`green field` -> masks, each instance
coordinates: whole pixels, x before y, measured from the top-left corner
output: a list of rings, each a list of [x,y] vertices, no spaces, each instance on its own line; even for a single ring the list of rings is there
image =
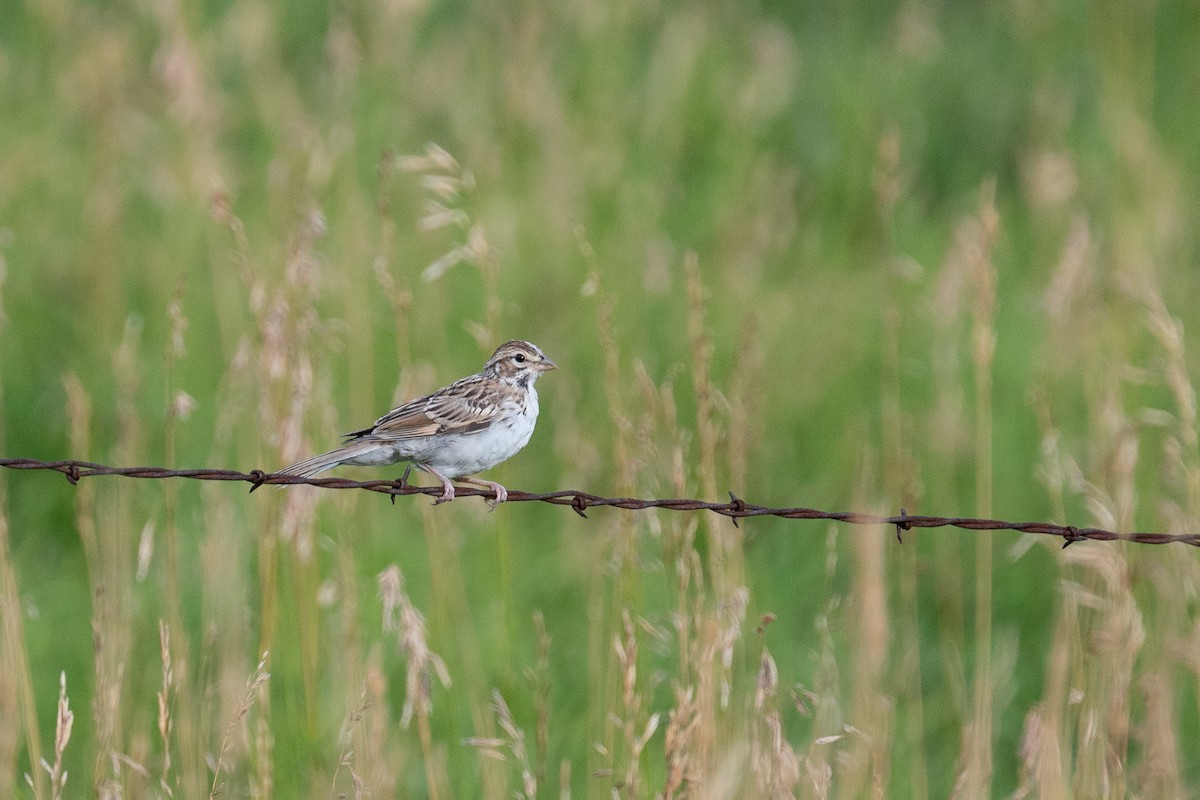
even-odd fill
[[[1171,533],[1200,531],[1200,457],[1194,377],[1200,373],[1200,116],[1200,17],[1193,2],[735,4],[647,2],[270,4],[243,0],[126,3],[5,2],[0,19],[0,457],[267,471],[327,448],[400,402],[477,370],[500,341],[533,340],[562,367],[539,381],[542,413],[530,447],[487,475],[515,490],[697,498],[866,512],[980,516]],[[491,514],[477,497],[442,505],[366,492],[94,477],[0,470],[0,796],[136,798],[1185,798],[1200,789],[1200,553],[1193,549],[941,529],[913,531],[768,518],[732,523],[713,514],[505,504]],[[394,479],[401,469],[341,469],[341,477]],[[59,711],[61,681],[74,718],[68,732]]]

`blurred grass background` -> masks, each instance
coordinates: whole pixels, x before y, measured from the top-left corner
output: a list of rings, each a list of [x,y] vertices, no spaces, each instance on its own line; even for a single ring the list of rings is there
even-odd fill
[[[1200,529],[1200,465],[1196,429],[1198,130],[1200,21],[1191,2],[938,4],[496,3],[267,4],[246,0],[96,4],[6,1],[0,20],[0,452],[15,457],[269,470],[330,445],[402,400],[476,370],[499,341],[528,337],[563,367],[540,383],[543,414],[528,450],[491,474],[511,488],[722,498],[729,489],[754,503],[1030,519],[1174,532]],[[49,474],[0,473],[0,788],[13,796],[434,797],[1186,797],[1200,785],[1200,626],[1197,556],[1189,549],[1058,543],[942,530],[908,534],[803,523],[593,510],[585,521],[561,509],[401,500],[304,489],[246,494],[239,487],[94,478],[75,488]],[[75,716],[69,739],[55,735],[60,672]]]

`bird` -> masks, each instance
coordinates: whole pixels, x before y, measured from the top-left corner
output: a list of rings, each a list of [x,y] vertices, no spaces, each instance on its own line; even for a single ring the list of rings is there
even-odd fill
[[[340,465],[379,466],[407,462],[441,481],[443,490],[434,505],[450,501],[456,496],[452,479],[489,488],[495,496],[487,502],[493,510],[509,496],[505,487],[496,482],[472,477],[507,460],[524,448],[531,438],[540,409],[535,384],[540,375],[558,367],[539,347],[525,340],[510,340],[499,346],[478,373],[463,378],[431,394],[408,401],[376,420],[372,426],[345,434],[342,446],[286,467],[276,474],[310,477]]]

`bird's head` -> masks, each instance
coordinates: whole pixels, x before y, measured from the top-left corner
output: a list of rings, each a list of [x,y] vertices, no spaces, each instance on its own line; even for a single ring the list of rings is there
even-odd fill
[[[557,369],[557,365],[551,360],[534,344],[521,340],[511,340],[499,346],[485,365],[483,373],[509,383],[525,385],[530,385],[542,373],[550,370]]]

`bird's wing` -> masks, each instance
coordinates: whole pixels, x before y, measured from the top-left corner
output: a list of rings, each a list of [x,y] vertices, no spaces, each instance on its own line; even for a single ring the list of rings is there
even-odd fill
[[[368,436],[395,441],[426,437],[443,433],[469,434],[486,428],[501,410],[501,400],[507,399],[507,387],[479,376],[470,376],[430,395],[413,400],[393,410],[377,420],[373,427],[346,434],[350,439]]]

